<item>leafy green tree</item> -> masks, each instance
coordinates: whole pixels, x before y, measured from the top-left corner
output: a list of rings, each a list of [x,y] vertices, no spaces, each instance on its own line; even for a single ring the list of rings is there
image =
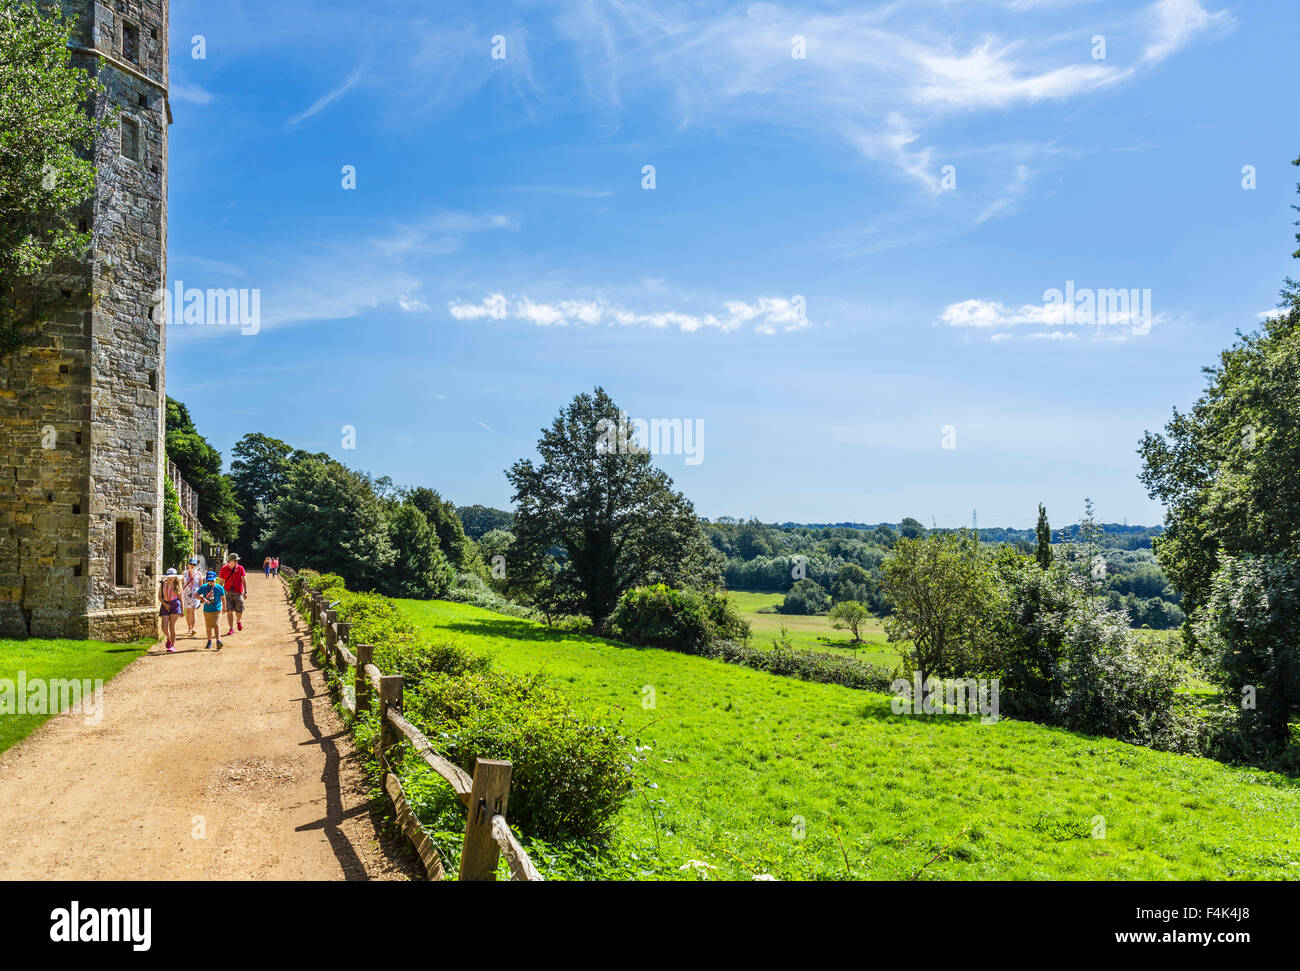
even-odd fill
[[[1050,568],[1053,557],[1051,546],[1051,530],[1045,506],[1040,503],[1038,509],[1038,519],[1036,529],[1037,545],[1035,555],[1038,564],[1041,569],[1046,570]]]
[[[256,560],[258,554],[267,555],[275,552],[266,547],[274,505],[283,494],[293,462],[294,449],[285,442],[260,433],[250,433],[243,436],[233,448],[229,477],[239,516],[243,524],[241,531],[241,550],[246,557]]]
[[[444,596],[454,580],[454,571],[443,555],[436,534],[419,508],[410,502],[403,502],[394,507],[388,519],[389,539],[394,551],[394,565],[389,577],[379,585],[393,596],[426,599]]]
[[[85,110],[104,89],[98,81],[70,62],[69,38],[75,21],[65,18],[57,7],[44,12],[31,2],[0,0],[0,354],[6,354],[30,339],[40,321],[61,310],[80,307],[85,298],[84,288],[67,297],[43,278],[59,269],[59,261],[81,257],[92,242],[90,234],[76,229],[74,211],[91,197],[96,173],[89,154],[95,137],[113,122],[107,107],[93,116]]]
[[[163,555],[164,569],[168,566],[180,566],[192,555],[194,538],[185,524],[180,505],[179,496],[170,478],[164,478],[164,528]]]
[[[222,455],[197,431],[185,405],[168,397],[166,403],[166,453],[198,496],[198,519],[219,543],[230,543],[239,534],[240,521],[230,480],[222,473]]]
[[[283,495],[272,511],[273,544],[287,563],[340,575],[351,589],[372,590],[383,586],[396,557],[389,536],[384,506],[367,477],[332,460],[305,457],[293,464]]]
[[[690,502],[672,487],[671,478],[652,464],[649,454],[634,448],[606,447],[610,431],[619,425],[620,409],[602,388],[596,388],[593,394],[578,394],[542,434],[537,446],[540,463],[525,458],[515,463],[506,473],[515,490],[512,500],[516,508],[511,566],[524,581],[544,581],[547,585],[543,595],[554,611],[587,616],[599,635],[625,590],[657,583],[692,589],[713,589],[721,584],[721,558],[708,541]],[[545,566],[553,550],[559,571],[549,578]]]
[[[972,535],[964,529],[958,532],[943,532],[916,539],[901,538],[884,564],[887,592],[894,610],[884,623],[890,640],[905,643],[901,649],[905,662],[919,674],[924,694],[929,677],[962,677],[985,671],[991,663],[988,631],[999,595],[989,562]]]
[[[1300,563],[1277,556],[1227,556],[1212,577],[1210,591],[1193,619],[1198,639],[1212,655],[1212,670],[1234,706],[1238,731],[1253,750],[1249,754],[1255,758],[1285,749],[1291,741],[1291,723],[1300,720]]]
[[[898,532],[903,537],[909,539],[916,539],[925,535],[927,531],[925,526],[919,521],[911,517],[906,517],[900,522]]]
[[[425,487],[418,487],[406,493],[406,500],[420,510],[437,535],[440,547],[447,560],[457,570],[463,572],[476,572],[476,552],[473,542],[467,537],[460,517],[453,502],[443,500],[437,492]]]
[[[1190,614],[1209,596],[1213,576],[1223,558],[1276,555],[1300,560],[1300,283],[1287,279],[1278,314],[1222,352],[1217,365],[1205,369],[1208,379],[1205,390],[1186,414],[1175,409],[1162,434],[1145,433],[1139,449],[1144,466],[1140,477],[1152,498],[1166,506],[1165,533],[1153,543],[1161,568],[1183,597],[1182,608]]]
[[[861,632],[872,616],[866,605],[856,601],[841,601],[833,606],[828,614],[834,629],[848,629],[852,636],[852,643],[857,644],[862,643]]]
[[[814,580],[806,578],[795,582],[777,609],[780,614],[813,615],[822,613],[831,607],[831,597],[824,588]]]

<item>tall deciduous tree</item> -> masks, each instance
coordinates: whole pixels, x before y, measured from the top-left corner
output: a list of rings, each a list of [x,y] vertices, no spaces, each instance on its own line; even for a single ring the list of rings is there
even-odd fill
[[[1289,279],[1283,290],[1280,310],[1257,331],[1243,335],[1221,355],[1217,365],[1207,368],[1207,388],[1186,414],[1175,410],[1162,434],[1145,433],[1139,449],[1143,462],[1142,481],[1152,498],[1166,505],[1165,534],[1154,542],[1157,558],[1170,581],[1183,596],[1183,607],[1189,615],[1208,597],[1212,579],[1223,557],[1279,555],[1292,560],[1300,558],[1300,284]]]
[[[90,233],[77,230],[73,220],[74,209],[91,197],[96,172],[88,153],[95,137],[111,122],[106,111],[94,117],[85,109],[104,88],[84,70],[71,65],[68,44],[72,23],[57,8],[41,12],[34,3],[0,0],[0,354],[10,352],[28,339],[36,326],[49,314],[83,298],[81,293],[65,299],[57,287],[41,280],[63,259],[80,256],[91,243]]]
[[[893,613],[883,622],[891,641],[912,642],[902,649],[905,661],[919,674],[923,690],[929,677],[964,676],[982,671],[990,661],[988,631],[999,595],[990,564],[971,534],[964,530],[899,541],[883,566]]]
[[[293,448],[281,440],[259,433],[250,433],[243,436],[232,450],[230,481],[243,527],[241,531],[241,553],[256,560],[256,554],[268,555],[275,552],[265,548],[272,522],[272,509],[283,493],[292,464]]]
[[[374,492],[369,478],[334,461],[305,457],[292,466],[282,498],[276,503],[272,516],[275,544],[287,563],[340,574],[352,589],[373,589],[383,586],[396,557],[389,536],[384,505]]]
[[[537,447],[541,461],[519,460],[506,473],[515,490],[514,543],[510,551],[510,576],[540,582],[537,594],[552,610],[588,616],[599,634],[623,593],[635,587],[653,583],[707,589],[721,585],[721,557],[707,541],[690,501],[672,488],[672,480],[633,442],[618,441],[610,449],[610,429],[619,427],[620,409],[602,388],[577,395],[542,434]],[[547,573],[548,559],[554,552],[559,570]]]

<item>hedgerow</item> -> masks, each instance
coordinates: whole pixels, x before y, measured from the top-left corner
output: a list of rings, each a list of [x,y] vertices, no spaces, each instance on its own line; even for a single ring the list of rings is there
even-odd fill
[[[539,676],[524,677],[492,670],[490,657],[448,643],[434,641],[406,619],[395,603],[380,594],[350,592],[313,571],[302,570],[291,580],[291,592],[300,600],[305,585],[320,590],[334,602],[339,620],[350,623],[349,643],[374,645],[374,663],[385,675],[402,675],[404,713],[442,755],[472,774],[476,758],[509,759],[513,767],[508,816],[522,833],[547,839],[600,836],[608,830],[613,817],[631,790],[634,763],[629,741],[615,728],[590,723],[579,714],[566,695]],[[403,778],[409,773],[423,780],[418,788],[423,793],[427,781],[405,743],[389,757]],[[358,745],[371,746],[378,731],[378,714],[373,709],[353,724]],[[440,801],[422,797],[412,801],[418,816],[427,804],[430,826],[445,825]],[[376,759],[366,766],[377,783],[384,771]]]

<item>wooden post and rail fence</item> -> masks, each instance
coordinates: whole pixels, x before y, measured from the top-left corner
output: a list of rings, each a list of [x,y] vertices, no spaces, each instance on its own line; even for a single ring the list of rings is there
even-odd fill
[[[304,586],[302,590],[308,612],[304,619],[323,630],[325,663],[346,686],[349,670],[354,681],[352,697],[342,690],[342,704],[357,717],[377,707],[380,725],[378,752],[383,773],[383,787],[395,806],[397,824],[412,843],[430,879],[441,880],[449,878],[441,856],[410,807],[400,781],[387,759],[391,749],[405,738],[419,757],[449,784],[468,811],[458,880],[495,880],[500,853],[505,855],[512,881],[539,881],[543,880],[505,818],[512,771],[510,761],[477,758],[472,776],[437,753],[427,738],[403,716],[403,677],[383,675],[373,663],[374,645],[364,644],[350,645],[350,624],[340,621],[320,592]],[[291,580],[294,570],[282,566],[281,574]]]

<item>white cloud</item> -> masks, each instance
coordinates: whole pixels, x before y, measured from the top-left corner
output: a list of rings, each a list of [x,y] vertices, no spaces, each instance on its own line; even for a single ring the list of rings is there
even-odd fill
[[[1143,60],[1149,62],[1159,62],[1187,46],[1200,35],[1225,32],[1236,27],[1236,20],[1227,10],[1211,13],[1205,10],[1197,0],[1159,0],[1146,10],[1154,26],[1151,39],[1144,51]]]
[[[1045,292],[1043,302],[1009,306],[999,301],[970,299],[949,304],[940,312],[939,321],[943,326],[983,331],[996,330],[988,338],[995,343],[1019,338],[1062,341],[1076,339],[1081,331],[1072,328],[1091,327],[1090,340],[1125,340],[1129,335],[1141,336],[1149,333],[1153,324],[1163,322],[1164,314],[1152,314],[1151,290],[1075,288],[1071,282],[1064,292],[1055,289]],[[1022,327],[1048,328],[1030,333],[1017,332]]]
[[[420,312],[430,310],[429,304],[419,297],[413,297],[403,293],[398,299],[398,305],[401,310],[405,312]]]
[[[206,105],[213,100],[212,94],[199,85],[172,81],[168,91],[169,96],[172,100],[200,105]]]
[[[692,313],[675,310],[637,310],[601,298],[542,301],[525,296],[507,298],[503,293],[493,293],[478,303],[450,300],[448,307],[450,314],[458,320],[516,320],[543,327],[592,326],[640,326],[658,329],[675,328],[683,332],[695,332],[711,328],[730,333],[748,326],[761,335],[795,331],[811,326],[804,312],[802,299],[763,297],[751,302],[738,300],[724,301],[721,311],[709,313]]]
[[[295,115],[288,120],[287,125],[291,127],[315,115],[327,107],[354,87],[360,80],[364,72],[363,67],[358,65],[342,83],[322,96],[305,110]]]

